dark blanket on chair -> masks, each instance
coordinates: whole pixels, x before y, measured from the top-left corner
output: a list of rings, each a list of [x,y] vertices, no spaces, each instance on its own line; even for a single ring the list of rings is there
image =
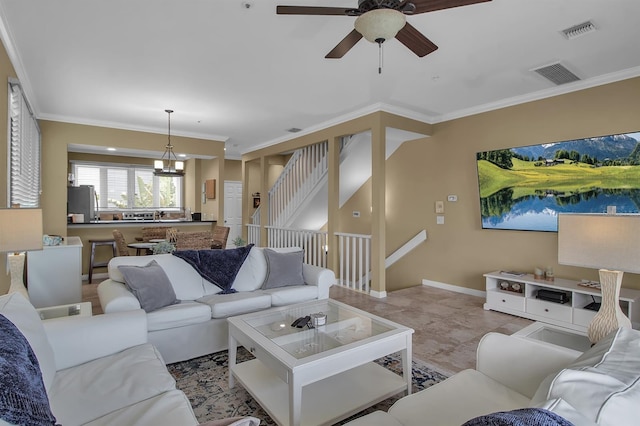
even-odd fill
[[[537,408],[527,408],[504,412],[498,412],[474,418],[464,423],[463,426],[573,426],[573,424],[560,416],[548,410]]]
[[[0,313],[0,418],[11,424],[40,426],[41,425],[55,425],[56,419],[51,411],[38,360],[28,341],[13,323]]]
[[[184,260],[192,266],[201,276],[215,285],[222,290],[222,294],[234,293],[237,291],[231,287],[237,274],[254,244],[250,244],[246,246],[233,249],[191,250],[186,250],[174,251],[172,254]]]

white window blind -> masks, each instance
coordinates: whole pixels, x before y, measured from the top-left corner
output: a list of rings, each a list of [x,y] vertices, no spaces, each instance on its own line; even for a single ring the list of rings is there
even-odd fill
[[[138,165],[94,163],[79,161],[73,161],[72,166],[77,185],[94,185],[99,210],[120,210],[136,208],[141,209],[147,208],[154,209],[160,208],[169,210],[181,208],[182,190],[182,177],[154,177],[152,168]]]
[[[22,207],[39,207],[41,184],[40,164],[41,160],[41,140],[40,131],[36,119],[31,111],[20,86],[16,81],[9,81],[9,138],[8,151],[9,163],[8,182],[9,206],[18,204]]]

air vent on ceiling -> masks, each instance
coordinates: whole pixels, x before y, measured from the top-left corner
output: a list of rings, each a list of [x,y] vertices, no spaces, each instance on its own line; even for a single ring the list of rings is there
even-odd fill
[[[580,80],[581,79],[565,67],[560,63],[556,63],[532,70],[557,85],[560,85]]]
[[[566,29],[562,30],[562,34],[569,40],[595,31],[596,29],[595,25],[591,21],[587,21],[577,25],[575,25]]]
[[[286,130],[289,132],[294,133],[300,132],[303,129],[293,127]]]

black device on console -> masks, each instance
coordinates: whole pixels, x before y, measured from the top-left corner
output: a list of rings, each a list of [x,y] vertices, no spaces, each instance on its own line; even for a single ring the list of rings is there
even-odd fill
[[[549,290],[545,289],[540,289],[537,293],[537,299],[559,303],[563,304],[569,301],[569,295],[565,292]]]

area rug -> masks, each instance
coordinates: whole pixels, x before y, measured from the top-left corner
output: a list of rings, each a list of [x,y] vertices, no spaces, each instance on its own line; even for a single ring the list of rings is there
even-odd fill
[[[240,416],[251,416],[261,419],[261,425],[277,425],[245,389],[238,382],[233,389],[228,389],[228,364],[227,351],[221,351],[213,354],[178,363],[171,364],[167,366],[170,372],[176,380],[178,388],[185,392],[190,401],[198,420],[202,422],[229,417]],[[413,392],[417,392],[445,379],[447,376],[429,367],[423,361],[413,359],[412,366]],[[398,354],[393,354],[380,359],[375,362],[401,375],[401,362]],[[403,394],[399,394],[373,406],[366,410],[351,417],[338,424],[345,423],[351,419],[376,410],[386,411]],[[253,355],[243,348],[239,348],[237,358],[239,363],[252,359]]]

